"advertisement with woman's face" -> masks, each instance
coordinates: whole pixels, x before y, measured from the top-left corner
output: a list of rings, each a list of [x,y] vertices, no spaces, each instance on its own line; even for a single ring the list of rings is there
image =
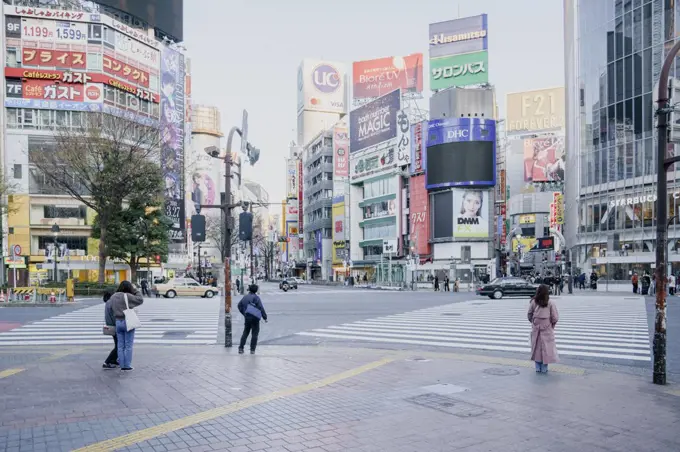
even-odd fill
[[[489,233],[488,207],[489,205],[489,190],[453,190],[454,232],[454,238],[489,238]]]

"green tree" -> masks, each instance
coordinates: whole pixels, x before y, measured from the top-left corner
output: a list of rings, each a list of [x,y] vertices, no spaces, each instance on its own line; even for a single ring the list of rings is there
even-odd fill
[[[132,120],[103,113],[89,113],[83,116],[82,127],[59,128],[52,138],[39,146],[29,149],[29,162],[33,164],[49,186],[57,193],[67,194],[93,210],[98,215],[97,236],[100,240],[99,251],[99,282],[104,283],[109,240],[107,234],[115,230],[110,224],[123,210],[123,201],[133,197],[155,199],[162,188],[157,162],[160,158],[160,134],[158,128],[141,124]]]
[[[141,258],[152,259],[159,255],[162,261],[166,263],[168,254],[169,231],[172,225],[172,221],[164,215],[164,210],[161,202],[147,201],[135,198],[131,200],[129,204],[112,217],[109,222],[107,238],[107,251],[109,257],[122,260],[130,266],[132,282],[137,280],[136,274]],[[100,224],[99,216],[96,215],[93,226],[93,238],[99,238]]]

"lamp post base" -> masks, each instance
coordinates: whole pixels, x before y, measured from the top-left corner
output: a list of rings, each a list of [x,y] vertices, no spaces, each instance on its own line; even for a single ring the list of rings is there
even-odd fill
[[[230,312],[229,313],[225,313],[225,347],[229,348],[233,346],[232,335],[232,316]]]

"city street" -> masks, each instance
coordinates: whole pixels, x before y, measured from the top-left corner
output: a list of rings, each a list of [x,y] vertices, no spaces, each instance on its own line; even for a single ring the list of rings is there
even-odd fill
[[[528,357],[526,299],[489,300],[469,293],[399,292],[339,287],[307,286],[284,293],[275,284],[261,284],[261,296],[271,321],[262,325],[260,346],[255,356],[238,356],[235,348],[225,349],[218,334],[221,299],[147,299],[139,311],[144,326],[137,331],[133,373],[100,369],[112,343],[101,334],[103,303],[85,299],[79,308],[0,308],[0,321],[7,322],[0,339],[0,451],[47,450],[145,450],[311,451],[368,450],[403,451],[439,450],[493,451],[557,450],[677,450],[680,446],[676,425],[680,404],[677,332],[678,307],[672,298],[669,308],[669,386],[651,386],[646,310],[653,315],[652,300],[624,295],[578,294],[553,298],[561,313],[557,339],[562,361],[547,376],[535,374]],[[234,320],[234,341],[241,335],[241,316]],[[536,431],[535,422],[540,419],[552,428]]]

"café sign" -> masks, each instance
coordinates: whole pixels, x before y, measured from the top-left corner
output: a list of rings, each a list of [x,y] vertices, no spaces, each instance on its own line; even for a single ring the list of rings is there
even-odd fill
[[[647,202],[656,202],[658,198],[656,194],[645,194],[641,195],[625,197],[621,197],[610,201],[609,206],[612,207],[634,205]],[[672,198],[676,200],[680,199],[680,191],[675,191],[677,192],[672,193]]]

